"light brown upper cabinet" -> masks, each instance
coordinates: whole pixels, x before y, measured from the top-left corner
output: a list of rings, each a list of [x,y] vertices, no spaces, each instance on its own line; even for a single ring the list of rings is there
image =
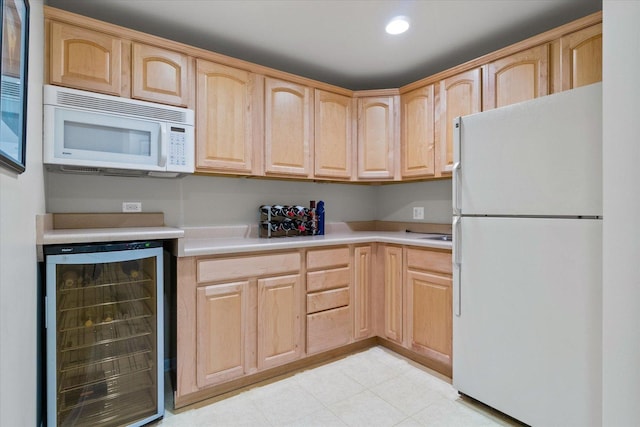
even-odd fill
[[[305,177],[311,177],[311,161],[313,130],[313,117],[311,109],[313,105],[312,93],[309,87],[281,80],[270,78],[265,78],[265,108],[264,112],[265,122],[264,128],[265,174]]]
[[[567,90],[602,81],[602,24],[598,24],[565,36],[561,38],[562,90]]]
[[[529,100],[549,94],[548,76],[549,72],[549,46],[545,44],[496,60],[487,64],[484,78],[483,97],[483,111]]]
[[[401,172],[402,178],[432,177],[435,173],[435,143],[434,120],[434,85],[429,85],[401,95]]]
[[[49,83],[80,89],[178,106],[188,106],[190,98],[190,86],[192,82],[192,59],[187,55],[159,47],[140,43],[133,43],[105,33],[62,23],[52,21],[50,25],[49,52]]]
[[[315,177],[335,179],[351,179],[353,171],[352,150],[352,98],[318,89],[314,93],[315,107],[315,136],[314,140],[315,148],[315,166],[314,173]]]
[[[139,43],[132,43],[132,98],[186,107],[189,101],[190,59],[187,55],[157,47]]]
[[[256,165],[254,161],[254,141],[259,140],[259,118],[254,109],[259,105],[256,74],[199,59],[197,59],[197,89],[196,170],[202,172],[211,172],[227,174],[252,174]]]
[[[453,121],[456,117],[481,112],[481,68],[476,68],[439,81],[439,102],[437,107],[436,124],[436,147],[439,152],[437,155],[436,174],[450,174],[453,166],[453,138],[454,134]]]
[[[357,161],[358,173],[358,179],[378,179],[382,180],[393,179],[396,171],[395,164],[397,157],[397,120],[396,105],[399,96],[376,96],[358,98],[358,157]]]
[[[122,64],[123,54],[122,42],[119,38],[92,30],[56,22],[51,22],[49,37],[49,83],[120,96],[122,89],[122,70],[128,68],[128,64]]]

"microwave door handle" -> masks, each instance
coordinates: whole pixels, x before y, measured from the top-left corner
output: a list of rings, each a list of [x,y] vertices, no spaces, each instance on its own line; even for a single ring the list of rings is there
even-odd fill
[[[159,167],[166,167],[167,157],[168,136],[167,127],[167,123],[161,123],[160,126],[160,158]]]

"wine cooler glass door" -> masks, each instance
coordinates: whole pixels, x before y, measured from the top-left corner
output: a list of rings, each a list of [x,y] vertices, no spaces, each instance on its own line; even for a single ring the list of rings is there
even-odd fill
[[[47,256],[47,366],[48,421],[51,426],[142,425],[164,413],[163,395],[162,290],[162,248],[151,248],[108,252],[80,253]]]

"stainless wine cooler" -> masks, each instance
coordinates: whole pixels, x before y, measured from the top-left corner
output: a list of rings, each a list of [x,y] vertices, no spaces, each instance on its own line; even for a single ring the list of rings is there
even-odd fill
[[[140,426],[164,415],[163,340],[163,252],[161,241],[144,242],[125,242],[85,245],[58,245],[45,247],[46,288],[47,404],[47,426]]]

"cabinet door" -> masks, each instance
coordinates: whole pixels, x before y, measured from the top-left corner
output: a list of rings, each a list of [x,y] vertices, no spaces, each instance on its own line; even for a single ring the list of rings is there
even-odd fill
[[[264,369],[280,365],[298,359],[301,354],[301,279],[301,275],[280,276],[282,277],[258,279],[258,355],[258,369]]]
[[[434,125],[434,86],[430,85],[425,87],[411,91],[401,96],[401,125],[401,173],[403,178],[426,177],[435,175],[435,161],[434,146],[435,142]]]
[[[312,133],[313,119],[311,114],[312,98],[310,88],[281,80],[265,78],[265,174],[291,175],[305,177],[310,176]]]
[[[189,99],[189,83],[192,78],[189,74],[189,57],[183,54],[153,46],[137,43],[132,43],[132,98],[180,106],[187,106]]]
[[[254,168],[253,154],[254,142],[254,130],[253,113],[255,102],[255,75],[245,71],[198,59],[197,64],[197,115],[196,138],[196,169],[203,172],[212,171],[218,173],[251,174]]]
[[[452,344],[452,279],[448,277],[416,271],[408,270],[406,274],[407,294],[407,308],[406,312],[407,324],[407,346],[411,350],[451,366]]]
[[[445,174],[450,174],[453,166],[453,121],[456,117],[481,112],[481,68],[477,68],[440,81],[437,99],[439,96],[438,110],[436,118],[436,145],[437,151],[436,175]]]
[[[314,140],[315,148],[315,161],[314,176],[319,177],[345,179],[350,179],[352,175],[352,98],[317,89],[314,94],[315,106],[315,136]]]
[[[387,246],[383,248],[384,266],[384,331],[385,337],[402,344],[403,334],[402,322],[403,316],[403,262],[402,247]]]
[[[121,92],[122,48],[121,40],[115,37],[95,31],[51,21],[49,45],[49,75],[50,83],[80,89],[100,92],[119,96]]]
[[[196,347],[196,375],[198,387],[203,387],[226,381],[244,375],[246,370],[245,353],[247,346],[247,328],[246,321],[248,314],[248,281],[232,283],[206,286],[197,288],[196,325],[197,334]]]
[[[548,84],[549,64],[548,58],[549,52],[548,45],[544,44],[497,60],[486,65],[486,72],[483,91],[483,111],[529,100],[549,94]]]
[[[602,81],[602,23],[565,36],[561,38],[562,90],[567,90]]]
[[[365,246],[354,248],[354,281],[353,285],[354,299],[354,339],[367,338],[372,335],[373,329],[371,315],[371,279],[372,257],[372,250],[371,246]]]
[[[358,178],[367,179],[393,179],[395,171],[394,163],[396,140],[396,126],[395,97],[390,96],[382,97],[367,97],[358,99]]]

